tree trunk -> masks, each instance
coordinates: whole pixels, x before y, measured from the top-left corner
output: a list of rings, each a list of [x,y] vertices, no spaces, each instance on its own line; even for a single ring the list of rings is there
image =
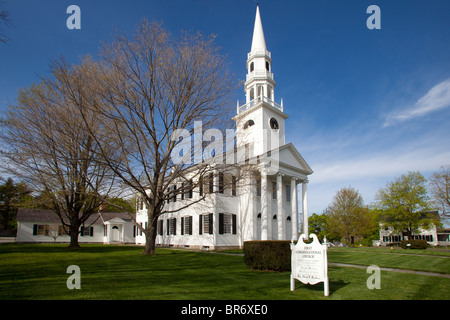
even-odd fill
[[[78,240],[79,231],[78,233],[79,226],[76,227],[71,225],[69,233],[70,235],[70,244],[68,248],[71,249],[79,249],[80,247]]]
[[[153,223],[150,224],[150,220],[149,223],[149,227],[145,232],[146,242],[144,251],[141,253],[144,255],[148,255],[155,256],[156,254],[155,248],[156,246],[157,227],[157,222]]]

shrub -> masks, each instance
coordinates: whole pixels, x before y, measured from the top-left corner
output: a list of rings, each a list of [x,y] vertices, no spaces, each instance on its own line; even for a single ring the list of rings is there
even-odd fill
[[[244,242],[244,261],[251,269],[266,270],[277,271],[279,272],[291,270],[291,258],[290,241],[272,240],[266,241],[248,241]]]
[[[405,249],[407,248],[416,249],[426,249],[428,245],[427,241],[425,240],[405,240],[401,241],[401,247]]]

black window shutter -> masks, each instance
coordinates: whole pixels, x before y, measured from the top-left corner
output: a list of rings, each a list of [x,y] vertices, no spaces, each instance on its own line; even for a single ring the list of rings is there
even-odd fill
[[[33,224],[33,235],[37,235],[38,225],[37,224]]]
[[[189,216],[189,235],[192,235],[193,228],[192,223],[193,225],[193,217],[191,216]]]
[[[199,215],[199,235],[202,235],[202,231],[203,223],[202,225],[203,221],[203,215]]]
[[[82,225],[80,231],[80,236],[84,236],[84,228]]]
[[[234,213],[232,216],[232,232],[233,234],[237,234],[237,221],[236,216]]]
[[[176,218],[172,219],[174,220],[174,235],[176,235],[177,226],[176,222]]]
[[[224,215],[223,213],[219,213],[219,234],[223,234],[224,232]]]
[[[181,235],[184,235],[184,219],[186,218],[182,217],[181,218]]]
[[[136,225],[134,225],[133,228],[133,237],[136,237]]]
[[[90,236],[93,236],[94,234],[94,229],[91,225],[89,232],[90,232]]]
[[[167,235],[169,235],[170,227],[170,221],[171,220],[167,219]]]
[[[211,212],[209,215],[209,234],[213,234],[213,215]]]

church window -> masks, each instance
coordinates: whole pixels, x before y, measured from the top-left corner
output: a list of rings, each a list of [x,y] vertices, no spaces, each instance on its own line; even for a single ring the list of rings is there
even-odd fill
[[[221,171],[219,174],[219,193],[223,194],[224,192],[224,175]]]
[[[167,235],[176,235],[176,218],[169,218],[171,219],[167,219]]]
[[[263,96],[264,96],[264,87],[262,85],[258,85],[260,86],[257,86],[257,95],[258,97]]]
[[[213,234],[213,215],[214,214],[211,213],[207,214],[199,215],[199,235],[206,234]]]
[[[255,124],[253,120],[249,119],[251,120],[246,121],[244,125],[244,129],[248,129],[247,128],[254,125]]]
[[[256,194],[257,196],[261,196],[261,179],[256,179]]]
[[[251,62],[250,67],[250,72],[253,72],[254,70],[254,62]]]
[[[176,202],[176,195],[177,189],[176,185],[173,185],[172,189],[172,193],[171,198],[172,202]]]
[[[192,216],[181,217],[181,235],[192,235]]]
[[[237,234],[237,222],[236,215],[234,214],[223,213],[219,213],[219,234]]]
[[[291,201],[291,186],[289,185],[287,185],[285,186],[286,190],[286,201],[289,202]]]
[[[183,182],[183,195],[182,199],[191,199],[193,196],[193,190],[192,181],[190,181],[186,183],[186,186]]]
[[[251,88],[250,91],[250,100],[253,100],[254,98],[254,88]]]
[[[157,229],[158,236],[159,235],[163,235],[163,220],[158,220]]]
[[[214,191],[214,177],[213,173],[210,173],[209,176],[209,193],[213,193]]]
[[[236,177],[234,176],[232,176],[232,196],[236,196],[236,192],[237,186]]]
[[[203,195],[203,191],[204,185],[203,177],[200,177],[198,184],[199,186],[199,194],[202,198]]]
[[[266,61],[266,70],[269,71],[270,71],[270,65],[268,61]]]
[[[277,199],[277,186],[276,182],[272,182],[272,199],[275,200]]]

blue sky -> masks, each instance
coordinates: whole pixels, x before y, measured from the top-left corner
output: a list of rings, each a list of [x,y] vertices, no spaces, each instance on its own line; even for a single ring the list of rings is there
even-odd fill
[[[367,205],[373,202],[378,189],[408,171],[418,170],[427,177],[441,166],[450,164],[450,48],[450,1],[444,0],[339,0],[260,0],[260,9],[268,50],[272,52],[272,69],[276,81],[275,100],[283,98],[285,111],[289,116],[286,122],[286,141],[294,144],[314,171],[308,186],[309,213],[321,213],[327,207],[336,191],[343,187],[352,186],[361,192]],[[227,56],[231,71],[244,80],[246,56],[250,50],[256,6],[256,0],[198,0],[130,1],[76,0],[3,0],[3,8],[9,11],[14,27],[4,27],[4,32],[10,39],[7,44],[0,44],[0,112],[4,112],[8,103],[14,102],[18,89],[25,87],[47,75],[50,61],[61,56],[74,63],[85,54],[96,56],[100,42],[109,42],[115,29],[132,33],[141,18],[163,22],[166,28],[175,33],[182,29],[200,30],[205,36],[214,32],[218,44]],[[70,30],[66,28],[67,6],[75,4],[81,8],[81,30]],[[378,5],[381,10],[381,30],[368,30],[366,8],[371,5]],[[244,100],[243,89],[236,91],[236,98]]]

